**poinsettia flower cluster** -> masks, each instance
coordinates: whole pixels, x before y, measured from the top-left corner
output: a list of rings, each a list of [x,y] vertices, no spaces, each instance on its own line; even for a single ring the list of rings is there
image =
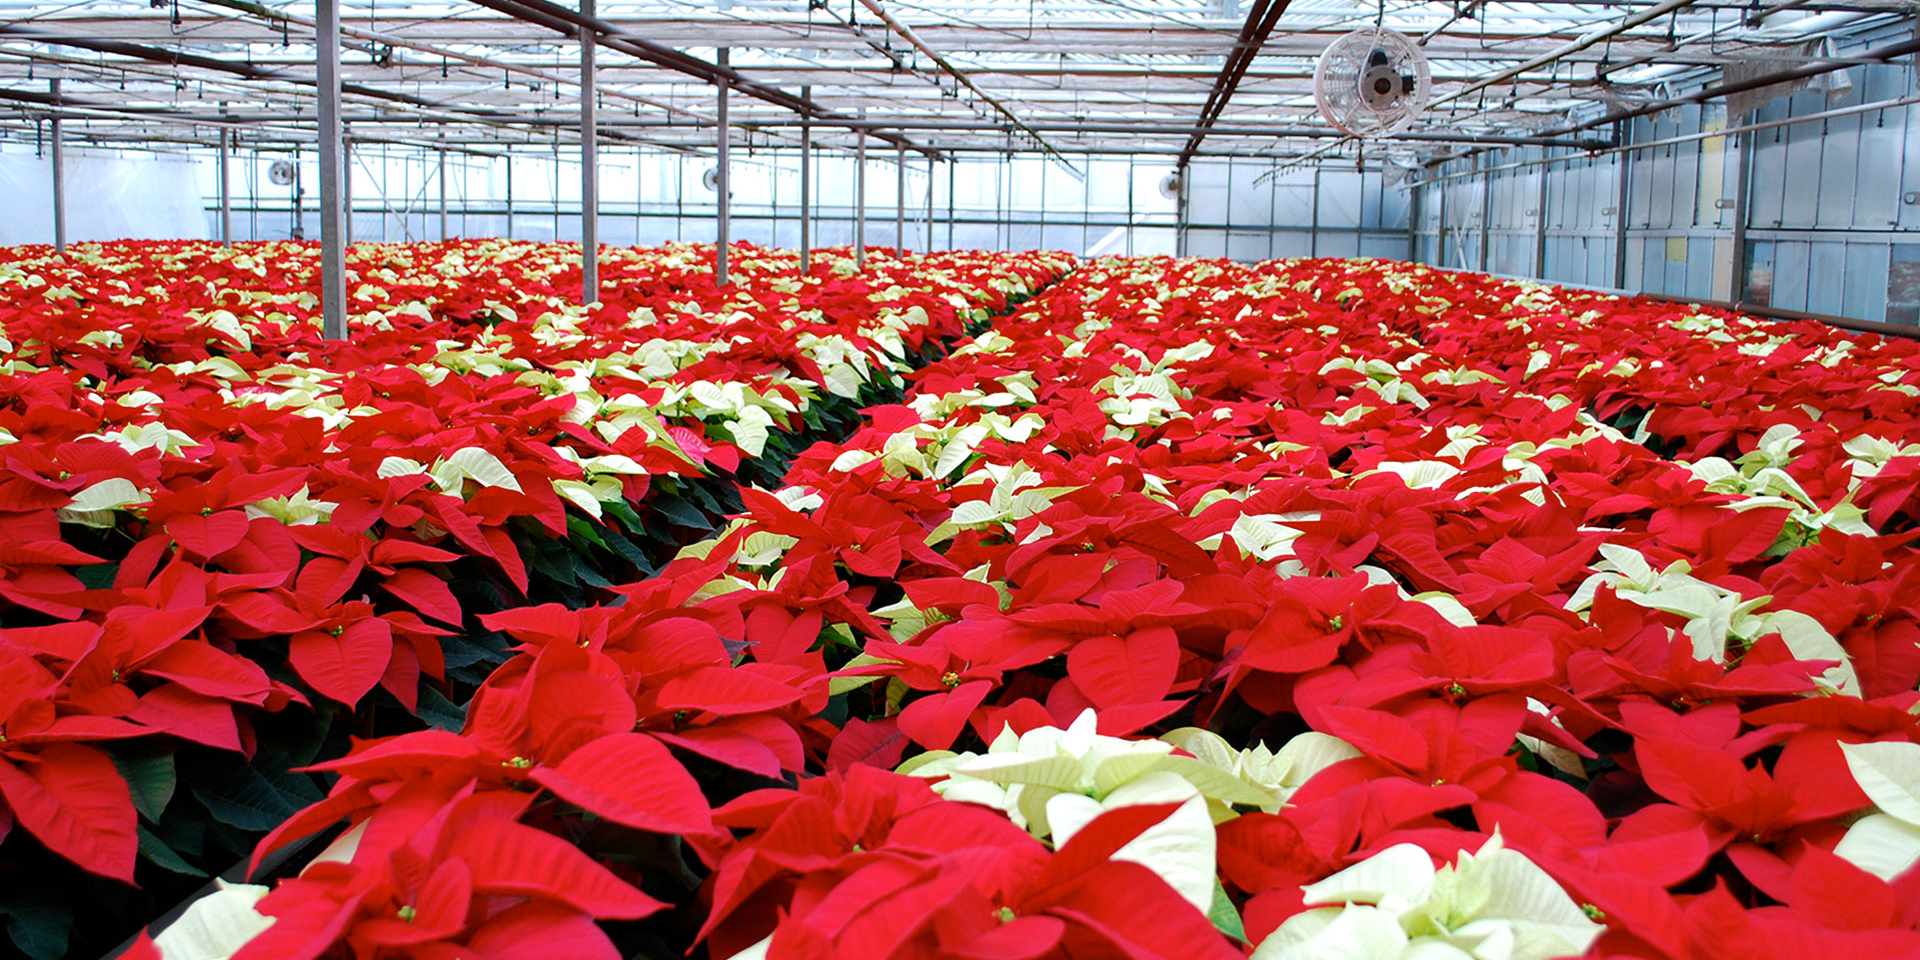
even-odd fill
[[[844,415],[979,320],[1058,274],[1066,261],[1045,255],[874,257],[863,275],[830,251],[803,277],[795,258],[747,249],[730,287],[712,283],[710,247],[610,252],[601,303],[577,305],[578,251],[524,243],[473,242],[353,248],[350,340],[320,338],[313,290],[318,248],[300,244],[93,243],[0,265],[0,677],[0,837],[16,822],[56,853],[95,873],[131,882],[139,846],[134,802],[110,757],[89,744],[157,735],[252,754],[250,715],[323,699],[354,708],[378,686],[409,711],[447,676],[442,640],[475,625],[454,588],[479,567],[500,594],[523,603],[535,576],[552,576],[528,544],[585,530],[635,565],[650,561],[628,537],[673,522],[680,542],[703,529],[698,508],[662,500],[662,485],[727,477],[840,407]]]
[[[530,859],[522,889],[442,879],[451,896],[421,940],[389,940],[393,918],[417,923],[434,871],[496,877],[441,826],[472,811],[567,842],[619,882],[672,902],[687,939],[715,957],[1637,956],[1682,960],[1843,950],[1888,957],[1919,951],[1920,615],[1911,400],[1920,372],[1912,344],[1377,261],[1087,260],[979,335],[914,373],[904,402],[868,407],[863,428],[796,456],[777,489],[742,491],[743,513],[610,605],[506,611],[487,620],[520,645],[469,706],[465,728],[367,742],[326,765],[341,781],[271,843],[344,821],[362,834],[349,860],[282,883],[256,907],[306,956],[349,947],[425,957],[488,950],[526,911],[563,919],[582,956],[612,956],[615,922],[638,915],[599,874]]]

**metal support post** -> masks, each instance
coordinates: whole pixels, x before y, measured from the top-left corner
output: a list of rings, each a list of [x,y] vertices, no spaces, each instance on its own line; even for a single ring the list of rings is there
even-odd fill
[[[439,229],[439,239],[443,242],[448,239],[448,214],[446,168],[446,151],[443,145],[437,154],[438,207]],[[440,137],[444,142],[444,129]]]
[[[956,201],[955,194],[957,175],[957,158],[950,157],[947,161],[948,177],[947,236],[947,249],[955,249],[955,241]]]
[[[1441,267],[1447,267],[1446,242],[1448,229],[1447,208],[1448,181],[1435,179],[1426,186],[1436,193],[1436,211],[1438,223],[1434,264]],[[1435,167],[1436,175],[1441,168]]]
[[[932,158],[927,160],[927,181],[924,210],[925,252],[931,253],[934,248],[934,225],[933,221],[934,199],[934,166]]]
[[[1418,261],[1418,238],[1421,233],[1423,198],[1420,184],[1408,179],[1409,204],[1407,253],[1405,259],[1409,263]]]
[[[1749,214],[1750,168],[1753,139],[1752,132],[1736,134],[1735,153],[1736,172],[1731,245],[1732,277],[1730,300],[1744,303],[1748,294],[1749,259],[1746,240]],[[1741,116],[1740,125],[1745,126],[1751,118],[1751,112]]]
[[[1489,163],[1485,163],[1482,158],[1489,159],[1484,154],[1476,158],[1476,163],[1483,168],[1479,248],[1479,260],[1476,269],[1483,273],[1490,272],[1490,244],[1492,177]]]
[[[220,239],[223,247],[230,248],[232,244],[231,213],[231,190],[229,170],[229,161],[232,143],[232,130],[227,127],[221,127],[218,163],[220,217]]]
[[[728,115],[730,87],[723,79],[719,84],[717,111],[717,168],[716,184],[717,198],[716,249],[716,285],[727,286],[730,236],[730,128]],[[718,50],[717,65],[724,70],[729,67],[730,49],[723,47]]]
[[[895,249],[903,255],[909,247],[905,233],[906,185],[906,159],[904,146],[896,146],[896,220]]]
[[[1626,242],[1627,234],[1628,203],[1630,198],[1629,165],[1632,152],[1622,149],[1615,153],[1616,173],[1616,196],[1614,234],[1614,269],[1613,286],[1617,289],[1626,289],[1627,260]],[[1615,142],[1624,147],[1629,144],[1632,131],[1631,122],[1616,123]]]
[[[1185,257],[1187,246],[1187,211],[1185,201],[1186,182],[1184,169],[1176,167],[1175,189],[1175,246],[1174,257]]]
[[[341,82],[339,72],[340,50],[339,0],[317,0],[317,75],[321,242],[321,300],[323,317],[322,332],[327,339],[347,339],[345,256],[346,250],[343,226],[343,201],[344,147],[340,107]]]
[[[341,183],[341,191],[343,211],[343,229],[344,243],[350,247],[354,241],[352,174],[354,159],[350,135],[344,122],[342,126],[341,151],[342,174]]]
[[[800,167],[799,232],[801,252],[801,271],[804,275],[811,269],[812,222],[811,117],[803,112],[801,120]],[[811,86],[802,86],[801,98],[810,102]]]
[[[595,65],[597,33],[582,26],[579,32],[580,46],[580,149],[582,173],[581,198],[582,304],[590,304],[599,301],[598,250],[598,200]],[[583,18],[595,17],[595,0],[579,0]]]
[[[1311,257],[1318,257],[1319,207],[1321,195],[1321,167],[1316,165],[1313,170],[1313,184],[1311,192],[1312,201],[1312,208],[1310,214],[1310,233],[1309,240]]]
[[[52,116],[49,123],[52,188],[53,223],[56,254],[64,257],[66,247],[65,203],[64,188],[64,152],[62,122],[61,116],[57,111]],[[49,81],[56,111],[60,109],[60,79],[54,78]]]
[[[865,227],[866,201],[866,138],[863,131],[857,138],[855,162],[855,203],[854,238],[856,269],[863,271],[865,266],[866,252]],[[864,120],[866,108],[862,107],[860,111],[860,119]]]
[[[1540,279],[1546,279],[1545,261],[1547,250],[1547,228],[1549,191],[1547,185],[1551,167],[1546,161],[1549,153],[1549,148],[1541,147],[1541,154],[1543,162],[1536,170],[1537,179],[1536,214],[1533,275]]]

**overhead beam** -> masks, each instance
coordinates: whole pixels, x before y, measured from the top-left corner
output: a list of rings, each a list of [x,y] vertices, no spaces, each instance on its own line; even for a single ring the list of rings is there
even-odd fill
[[[224,58],[209,57],[119,41],[49,34],[41,29],[13,24],[0,24],[0,38],[12,37],[127,57],[147,62],[190,67],[229,74],[249,80],[282,82],[299,87],[314,87],[321,82],[318,77],[310,81],[301,76]],[[422,111],[422,116],[429,119],[450,119],[511,127],[517,120],[511,112],[449,105],[435,100],[358,84],[340,82],[338,57],[333,66],[341,94],[400,105]]]
[[[750,97],[831,123],[849,119],[777,88],[753,80],[728,67],[709,62],[660,43],[638,37],[612,23],[583,15],[545,0],[473,0],[478,4],[527,22],[547,27],[562,33],[571,33],[578,29],[590,29],[600,33],[602,45],[716,85],[724,83]],[[876,132],[869,134],[885,142],[931,156],[938,156],[938,152],[914,143],[896,134]]]
[[[567,82],[563,76],[526,64],[503,60],[480,57],[386,32],[342,25],[342,33],[363,40],[380,43],[396,48],[407,49],[441,58],[443,63],[451,62],[531,76],[555,84]],[[241,11],[271,22],[296,25],[312,29],[315,23],[311,19],[248,0],[198,0],[202,2]],[[609,91],[607,95],[698,120],[705,120],[702,116],[670,103],[618,91]]]
[[[1222,113],[1249,67],[1289,4],[1289,0],[1256,0],[1254,7],[1249,11],[1234,47],[1216,79],[1196,124],[1197,129],[1191,134],[1176,163],[1176,167],[1184,169]]]
[[[1556,63],[1567,56],[1587,49],[1653,20],[1693,5],[1698,0],[1664,0],[1659,4],[1628,16],[1615,25],[1592,31],[1561,46],[1474,82],[1444,96],[1431,99],[1429,109],[1454,101],[1484,89],[1512,80],[1530,70]]]
[[[861,4],[881,19],[892,31],[929,58],[943,71],[990,106],[1010,123],[1034,140],[1045,152],[1077,175],[1078,171],[1064,155],[1001,101],[982,89],[962,70],[924,41],[910,28],[893,17],[879,0],[858,0]]]
[[[1901,41],[1866,50],[1844,60],[1817,60],[1800,66],[1739,81],[1710,84],[1691,92],[1627,110],[1609,113],[1585,122],[1560,128],[1552,133],[1564,135],[1659,112],[1689,103],[1696,103],[1820,75],[1844,69],[1861,60],[1880,63],[1920,54],[1920,39]]]

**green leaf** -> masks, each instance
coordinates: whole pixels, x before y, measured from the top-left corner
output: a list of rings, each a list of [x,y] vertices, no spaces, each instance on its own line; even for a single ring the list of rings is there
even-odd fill
[[[118,572],[119,563],[106,563],[89,565],[77,568],[74,572],[77,578],[90,590],[97,590],[110,588]]]
[[[637,567],[645,574],[651,576],[655,571],[650,559],[634,542],[612,527],[600,528],[604,545]]]
[[[217,821],[247,831],[264,832],[272,830],[299,810],[267,778],[250,766],[237,766],[203,782],[196,778],[191,784],[191,789]]]
[[[417,716],[434,728],[458,733],[464,727],[466,712],[464,707],[454,703],[432,686],[423,685],[419,692]]]
[[[33,960],[60,960],[67,955],[73,919],[73,906],[45,893],[32,893],[22,890],[0,896],[0,914],[7,917],[6,932],[14,948]]]
[[[578,543],[583,541],[606,550],[607,546],[596,527],[584,518],[570,514],[566,517],[569,536],[569,540]]]
[[[157,823],[174,794],[178,781],[173,755],[169,752],[161,752],[147,745],[134,746],[118,745],[108,751],[114,763],[130,788],[132,802],[139,814],[148,821]]]
[[[640,517],[625,500],[602,502],[602,508],[605,513],[618,521],[630,533],[636,535],[644,535],[646,528]]]
[[[594,569],[586,557],[577,553],[572,555],[572,566],[574,573],[579,581],[594,587],[609,588],[613,586],[612,582],[601,575]]]
[[[1247,936],[1241,916],[1220,881],[1216,877],[1212,903],[1208,911],[1208,918],[1220,932],[1239,942],[1247,942]]]
[[[652,509],[674,525],[701,531],[712,530],[712,524],[701,511],[686,500],[676,497],[662,497],[648,503]]]
[[[155,865],[172,872],[199,877],[207,877],[208,873],[191,865],[157,836],[141,825],[137,829],[140,853]]]
[[[577,587],[579,583],[575,575],[571,553],[550,540],[535,541],[535,553],[529,566],[530,572],[537,574],[542,578],[571,587]]]

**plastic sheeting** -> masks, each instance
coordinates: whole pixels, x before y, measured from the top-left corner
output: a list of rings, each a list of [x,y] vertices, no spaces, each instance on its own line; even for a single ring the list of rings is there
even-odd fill
[[[161,155],[128,157],[88,155],[69,149],[65,158],[65,185],[67,240],[72,241],[130,239],[209,239],[210,219],[200,187],[194,159]],[[54,242],[50,159],[28,153],[0,153],[0,197],[7,198],[6,215],[0,218],[0,245]]]

